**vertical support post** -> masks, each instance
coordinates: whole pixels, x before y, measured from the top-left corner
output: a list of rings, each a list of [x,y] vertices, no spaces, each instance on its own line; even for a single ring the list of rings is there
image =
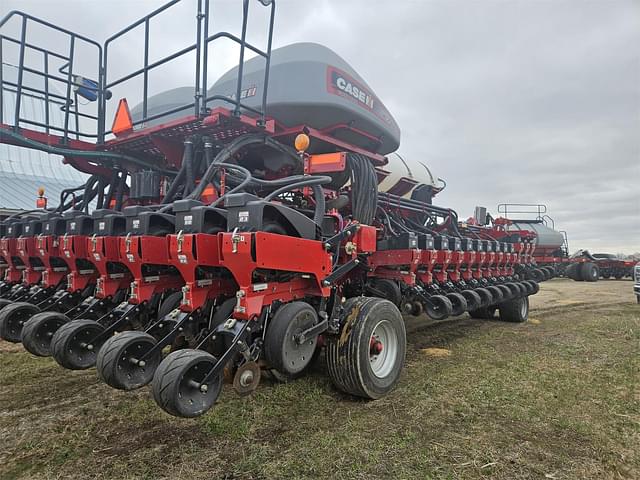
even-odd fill
[[[75,123],[76,139],[79,140],[80,138],[80,119],[78,109],[79,104],[78,101],[78,96],[77,92],[74,91],[74,111]]]
[[[272,46],[272,38],[275,14],[275,0],[272,0],[271,9],[269,28],[268,40],[266,56],[265,63],[265,75],[263,85],[263,90],[262,107],[261,118],[259,122],[260,127],[265,125],[266,108],[268,89],[269,77],[270,65],[270,61]]]
[[[21,99],[23,78],[24,66],[25,49],[26,37],[27,17],[23,15],[22,24],[19,57],[18,76],[17,80],[15,109],[14,120],[14,130],[19,130],[20,115]]]
[[[241,37],[240,52],[236,93],[235,104],[235,108],[233,112],[233,116],[240,116],[240,99],[242,88],[242,84],[244,61],[246,38],[249,4],[249,0],[243,0],[243,16]]]
[[[66,143],[68,139],[69,118],[70,114],[71,93],[73,77],[73,65],[74,55],[75,39],[75,35],[72,34],[70,38],[70,44],[69,57],[67,77],[67,86],[65,111],[64,130],[63,142]]]
[[[0,125],[4,122],[3,118],[4,110],[4,94],[3,71],[3,38],[0,34]]]
[[[205,0],[204,25],[204,29],[203,38],[204,42],[202,46],[203,50],[202,59],[203,59],[202,70],[202,82],[204,93],[202,96],[202,103],[200,107],[200,114],[204,116],[207,112],[206,100],[207,96],[208,87],[208,48],[209,24],[210,4],[209,0]]]
[[[50,127],[49,129],[50,121],[50,111],[49,98],[49,76],[48,78],[49,70],[49,63],[48,59],[49,55],[46,51],[43,54],[43,58],[45,78],[45,100],[44,104],[45,114],[45,131],[48,135],[50,132]]]
[[[106,109],[107,74],[107,53],[108,43],[105,43],[104,48],[104,57],[100,49],[99,68],[99,81],[100,87],[99,91],[98,120],[98,143],[100,144],[104,142],[106,129],[105,125]]]
[[[145,35],[144,43],[145,47],[144,52],[144,61],[143,84],[143,113],[142,117],[144,122],[146,121],[148,108],[148,70],[149,48],[149,18],[147,17],[144,24],[145,31],[144,35]]]
[[[200,89],[200,70],[201,60],[202,28],[202,21],[203,17],[202,10],[202,0],[198,0],[197,5],[197,13],[196,18],[197,22],[196,35],[196,52],[195,81],[194,104],[194,113],[196,117],[200,117],[200,99],[202,96]],[[206,83],[203,88],[206,90]]]

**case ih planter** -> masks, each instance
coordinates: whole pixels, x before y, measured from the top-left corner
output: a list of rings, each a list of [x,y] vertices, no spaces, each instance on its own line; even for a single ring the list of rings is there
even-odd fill
[[[453,210],[432,205],[432,198],[443,188],[420,161],[410,167],[392,153],[399,147],[400,131],[391,114],[359,75],[335,53],[317,44],[295,44],[271,51],[275,0],[241,1],[240,33],[212,32],[211,1],[193,2],[193,42],[160,58],[149,56],[150,32],[157,17],[171,15],[174,0],[100,43],[20,12],[11,12],[0,24],[0,50],[3,61],[17,66],[15,77],[0,77],[3,102],[14,107],[12,116],[0,118],[1,141],[62,155],[67,163],[91,175],[86,185],[64,192],[58,207],[17,215],[2,224],[0,269],[4,272],[0,333],[7,340],[20,341],[35,355],[52,355],[64,368],[79,369],[95,365],[101,378],[115,388],[130,390],[151,383],[155,402],[169,414],[185,417],[199,416],[214,405],[226,377],[241,396],[253,392],[265,370],[282,381],[300,376],[323,348],[332,381],[343,392],[375,400],[395,388],[402,371],[406,349],[406,333],[401,313],[440,319],[468,312],[472,317],[521,322],[528,320],[528,297],[538,291],[538,281],[548,276],[534,264],[536,232],[528,228],[512,229],[499,222],[490,227],[461,223]],[[149,95],[155,70],[189,54],[194,58],[192,85]],[[209,88],[210,46],[222,38],[238,45],[238,64]],[[134,30],[144,33],[144,65],[136,71],[113,75],[122,60],[112,53],[118,44],[127,45]],[[41,99],[45,113],[56,107],[65,112],[62,124],[30,117],[19,106],[26,95]],[[246,42],[248,11],[267,22],[265,49]],[[43,38],[32,37],[34,24],[65,39],[54,51]],[[25,81],[25,71],[42,79],[38,86]],[[143,89],[132,99],[131,81],[140,81]],[[113,103],[121,90],[129,91],[130,99]]]
[[[621,259],[612,254],[591,254],[586,250],[579,250],[573,254],[569,254],[567,232],[555,230],[555,222],[547,213],[547,205],[539,204],[500,204],[497,211],[504,216],[495,220],[487,218],[494,223],[507,225],[507,230],[519,231],[524,229],[533,231],[536,235],[533,256],[535,263],[545,275],[546,279],[556,276],[565,276],[577,281],[595,282],[601,278],[606,279],[614,278],[618,280],[627,277],[632,278],[634,262]],[[485,224],[486,211],[484,215],[475,215],[474,222]]]

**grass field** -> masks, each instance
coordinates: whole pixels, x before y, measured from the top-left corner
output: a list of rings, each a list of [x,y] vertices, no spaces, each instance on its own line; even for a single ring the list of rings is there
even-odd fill
[[[531,479],[640,478],[640,307],[631,293],[631,281],[606,281],[590,284],[555,279],[544,284],[532,303],[531,322],[521,325],[461,318],[435,324],[424,319],[408,319],[409,345],[407,363],[399,388],[386,398],[375,402],[362,402],[335,391],[325,374],[322,360],[306,378],[287,384],[264,382],[253,397],[239,398],[227,386],[216,407],[202,418],[187,421],[169,417],[157,408],[147,389],[132,393],[116,392],[98,381],[95,371],[71,372],[58,367],[53,360],[32,357],[19,346],[0,342],[0,478],[131,478],[222,479],[321,478],[360,479],[395,478],[468,478]]]

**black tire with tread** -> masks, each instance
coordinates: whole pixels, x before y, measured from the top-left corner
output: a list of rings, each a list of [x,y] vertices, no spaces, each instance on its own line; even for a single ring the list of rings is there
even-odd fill
[[[480,308],[482,305],[482,299],[479,293],[473,290],[462,290],[460,293],[464,296],[467,302],[467,310],[474,310]]]
[[[15,302],[3,308],[0,312],[0,338],[12,343],[19,343],[21,340],[21,333],[23,324],[31,317],[41,311],[37,306],[26,302]]]
[[[36,314],[32,317],[24,324],[22,332],[22,342],[25,349],[34,355],[44,357],[51,356],[51,341],[52,337],[45,334],[43,327],[49,333],[57,331],[63,325],[69,322],[69,318],[63,313],[51,311],[44,311]]]
[[[435,304],[435,307],[429,303],[425,302],[424,306],[424,310],[428,317],[434,320],[443,320],[450,316],[453,310],[453,307],[450,300],[446,296],[442,295],[433,295],[429,297],[432,304]]]
[[[375,296],[379,298],[387,299],[399,307],[402,299],[401,291],[398,282],[388,279],[375,279],[371,281],[370,290],[368,287],[367,291],[371,296]],[[382,295],[378,295],[379,291]]]
[[[456,291],[452,293],[448,293],[445,295],[450,301],[452,305],[452,309],[451,314],[453,316],[458,316],[464,314],[467,310],[467,302],[464,296]]]
[[[326,355],[329,375],[336,387],[343,392],[356,396],[371,399],[378,399],[389,393],[397,384],[400,378],[406,353],[406,332],[401,313],[395,305],[387,300],[368,297],[358,297],[348,300],[344,307],[344,322],[342,332],[338,335],[327,338]],[[387,319],[395,330],[397,337],[397,353],[395,363],[387,376],[382,378],[376,376],[371,368],[370,359],[370,344],[373,331],[381,319]]]
[[[471,318],[478,319],[489,320],[495,318],[496,306],[488,306],[486,307],[482,307],[476,310],[473,310],[468,312]]]
[[[212,396],[203,400],[201,407],[190,410],[185,410],[179,402],[180,398],[178,389],[180,381],[186,370],[202,363],[204,367],[214,366],[217,360],[214,356],[201,350],[185,349],[170,353],[166,356],[155,371],[152,383],[152,391],[154,400],[163,410],[171,415],[184,418],[192,418],[203,414],[214,404],[222,389],[222,381],[223,377],[221,374],[208,383],[209,389],[207,393]]]
[[[157,342],[155,338],[147,333],[139,331],[123,331],[106,340],[98,352],[96,360],[96,368],[99,376],[105,383],[114,388],[127,391],[137,389],[151,382],[155,372],[162,359],[162,353],[158,352],[152,357],[145,359],[145,367],[126,365],[127,368],[135,369],[135,371],[126,373],[120,364],[126,350],[142,346],[138,351],[142,354],[155,346]]]
[[[529,305],[529,298],[527,296],[521,298],[508,301],[503,303],[498,306],[499,310],[499,317],[501,321],[516,323],[522,323],[528,321]]]
[[[67,350],[69,347],[69,343],[73,334],[83,329],[89,329],[97,334],[105,328],[96,321],[85,319],[78,319],[67,323],[61,326],[52,338],[50,349],[52,356],[58,364],[67,369],[74,370],[82,370],[90,368],[95,365],[95,359],[99,348],[95,348],[87,358],[87,360],[81,363],[79,361],[70,359]]]
[[[286,360],[283,354],[283,343],[290,334],[296,334],[318,323],[318,318],[317,313],[309,303],[299,301],[295,301],[280,306],[267,325],[267,330],[264,339],[264,349],[265,357],[270,366],[282,374],[288,376],[301,374],[312,360],[317,342],[317,337],[308,340],[312,342],[313,347],[311,352],[302,364],[294,365],[289,365]],[[291,321],[299,315],[306,312],[313,317],[313,322],[296,332],[290,331],[290,327]]]
[[[182,292],[173,292],[166,297],[163,301],[158,309],[157,316],[158,320],[171,313],[174,309],[179,307],[182,299]]]
[[[589,262],[584,262],[580,267],[580,274],[582,279],[586,282],[597,282],[600,276],[598,267],[595,263]]]

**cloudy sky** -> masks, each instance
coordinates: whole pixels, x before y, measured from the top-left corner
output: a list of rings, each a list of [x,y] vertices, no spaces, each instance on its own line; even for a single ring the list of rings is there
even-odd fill
[[[640,251],[640,0],[510,0],[444,0],[424,1],[392,0],[278,0],[274,47],[298,41],[312,41],[326,45],[338,53],[358,71],[394,115],[402,130],[401,153],[405,159],[425,161],[449,185],[435,203],[455,208],[463,218],[472,214],[474,205],[485,205],[494,213],[499,202],[545,203],[558,229],[568,231],[571,249],[586,248],[597,251],[628,252]],[[0,13],[19,8],[101,41],[136,18],[164,2],[141,0],[0,0]],[[184,9],[173,14],[161,28],[164,45],[184,45],[192,31],[190,14]],[[122,69],[136,69],[141,53],[130,43],[119,49]],[[168,71],[154,85],[160,89],[188,84],[178,73]],[[239,2],[222,0],[218,8],[235,8]],[[230,67],[231,58],[221,59],[217,72]],[[257,43],[262,37],[261,29],[252,32]],[[221,12],[219,26],[230,18]]]

